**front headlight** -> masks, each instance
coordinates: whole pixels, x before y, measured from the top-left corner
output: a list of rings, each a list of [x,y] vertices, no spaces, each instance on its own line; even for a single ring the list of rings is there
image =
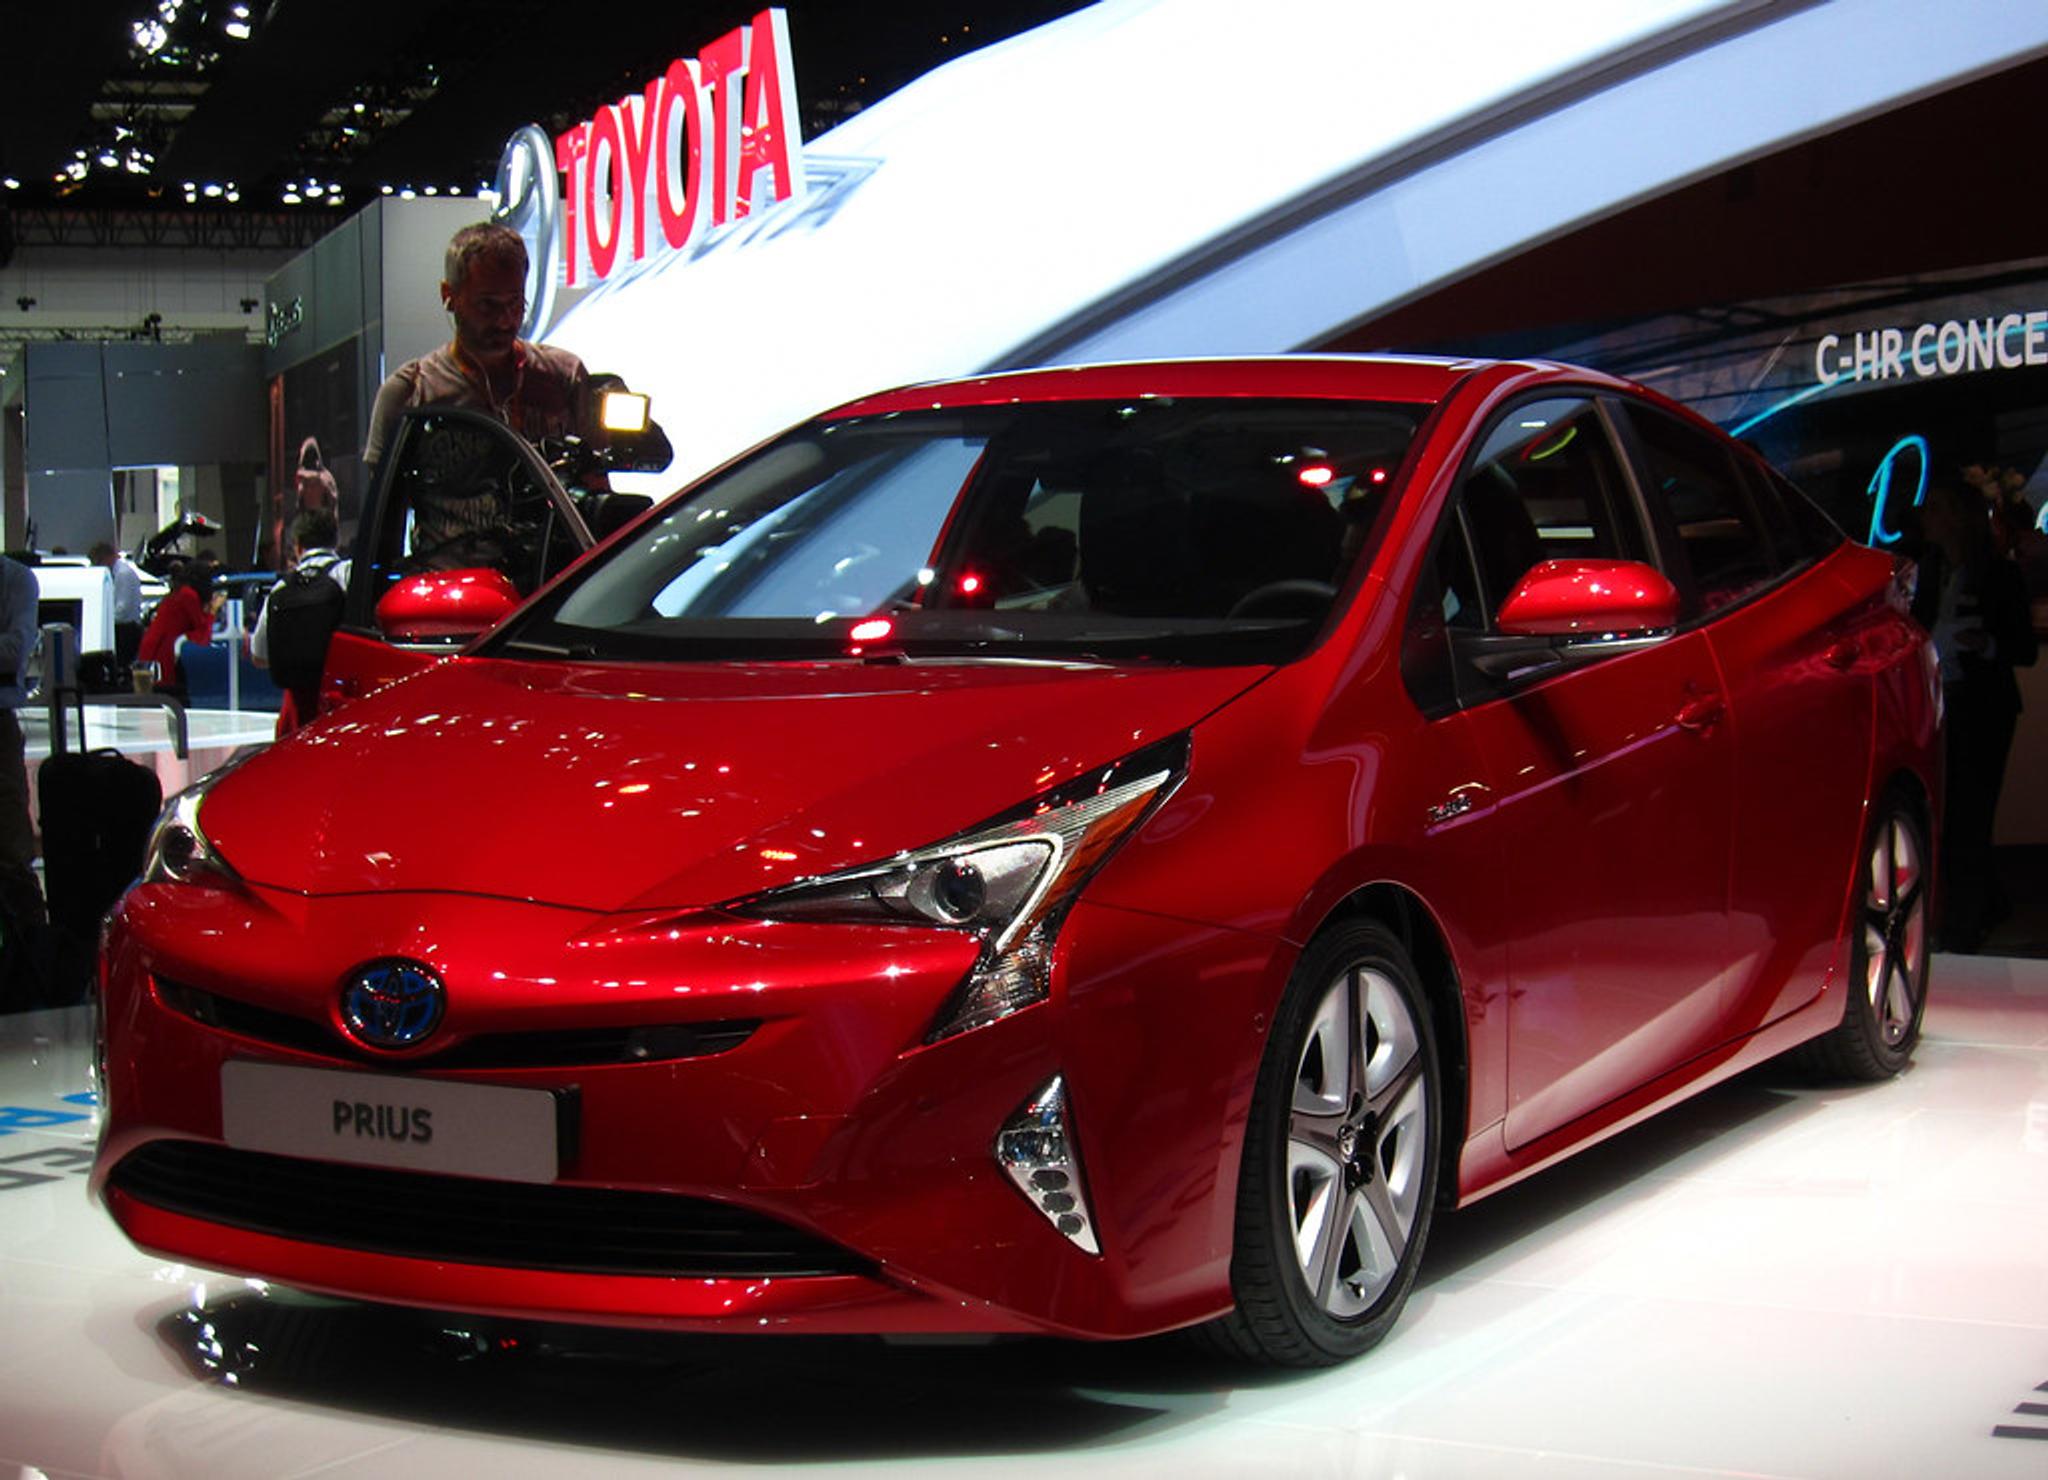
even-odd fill
[[[228,768],[223,768],[171,797],[154,825],[148,844],[142,878],[144,883],[159,882],[239,884],[239,877],[213,847],[200,825],[199,814],[203,799]]]
[[[951,840],[866,866],[772,890],[725,906],[733,912],[765,919],[917,924],[968,931],[983,938],[981,955],[926,1037],[928,1043],[984,1025],[1044,998],[1049,993],[1052,943],[1066,910],[1091,875],[1166,795],[1185,769],[1185,738],[1155,746],[1053,791]]]

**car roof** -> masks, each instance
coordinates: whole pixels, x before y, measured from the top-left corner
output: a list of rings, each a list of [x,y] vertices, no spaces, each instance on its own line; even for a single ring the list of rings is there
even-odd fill
[[[1435,404],[1463,379],[1501,362],[1466,359],[1354,355],[1291,355],[1259,357],[1184,359],[1043,368],[916,384],[861,398],[827,413],[828,420],[907,411],[1025,402],[1057,402],[1146,396],[1320,398]]]

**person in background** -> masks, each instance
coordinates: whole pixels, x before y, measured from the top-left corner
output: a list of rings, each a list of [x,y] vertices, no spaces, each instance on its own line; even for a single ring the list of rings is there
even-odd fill
[[[291,533],[289,571],[273,585],[269,594],[273,596],[288,583],[293,575],[323,574],[345,590],[351,563],[340,556],[335,547],[338,536],[338,524],[331,510],[315,509],[303,512],[295,519]],[[266,599],[250,638],[250,655],[256,667],[268,667],[270,600]]]
[[[338,516],[338,486],[334,475],[326,466],[317,438],[308,435],[302,442],[295,477],[295,507],[292,515],[318,510]]]
[[[33,866],[37,848],[30,813],[24,739],[17,712],[25,700],[23,671],[38,642],[38,584],[31,570],[14,560],[0,556],[0,908],[17,931],[43,926],[48,916]]]
[[[2021,704],[2014,668],[2032,665],[2038,654],[2025,583],[2018,569],[1998,548],[1992,526],[1993,509],[1981,495],[1952,480],[1931,485],[1920,523],[1928,547],[1922,561],[1917,608],[1931,632],[1939,659],[1946,718],[1946,796],[1941,851],[1943,890],[1941,949],[1974,953],[2010,906],[2003,898],[1992,867],[1992,838],[2000,794]]]
[[[266,536],[267,547],[282,569],[290,565],[289,535],[299,515],[312,510],[323,510],[339,517],[338,484],[332,471],[327,467],[317,437],[307,436],[302,441],[288,491],[281,489],[272,495],[270,525]]]
[[[110,542],[102,541],[92,547],[90,558],[94,564],[109,569],[113,585],[113,614],[116,657],[123,671],[134,662],[144,629],[142,618],[142,572],[126,555]]]
[[[426,405],[479,409],[533,442],[572,434],[594,444],[601,436],[589,374],[577,355],[517,337],[526,309],[527,248],[517,233],[498,223],[478,223],[458,229],[447,248],[439,294],[453,322],[452,342],[401,366],[381,386],[374,401],[364,453],[366,487],[375,485],[374,467],[381,459],[404,410]]]
[[[215,619],[225,604],[226,592],[215,587],[218,565],[203,555],[186,563],[176,575],[174,588],[160,603],[138,646],[137,662],[155,665],[157,690],[182,699],[187,691],[177,663],[178,646],[184,642],[210,643]]]
[[[282,740],[317,713],[319,671],[349,576],[350,562],[340,557],[336,549],[338,524],[331,510],[316,509],[302,512],[294,522],[291,538],[291,569],[273,585],[263,605],[250,639],[250,656],[257,667],[271,668],[272,617],[280,593],[302,586],[308,578],[324,578],[335,587],[330,608],[319,602],[297,604],[293,614],[285,619],[287,657],[281,661],[287,670],[293,665],[288,651],[293,648],[303,649],[299,659],[308,673],[275,673],[282,695],[276,737]]]

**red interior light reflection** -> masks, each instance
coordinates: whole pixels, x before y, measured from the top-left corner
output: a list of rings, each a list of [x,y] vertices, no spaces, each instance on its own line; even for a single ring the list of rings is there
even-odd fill
[[[1298,480],[1302,485],[1312,488],[1321,488],[1329,484],[1335,476],[1333,469],[1325,464],[1311,464],[1303,467],[1297,473]]]
[[[887,638],[893,630],[893,622],[884,618],[873,618],[856,623],[849,632],[850,641],[862,643],[879,641]]]

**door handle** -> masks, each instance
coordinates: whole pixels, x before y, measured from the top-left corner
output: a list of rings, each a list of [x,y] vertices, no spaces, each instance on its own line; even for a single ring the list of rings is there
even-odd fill
[[[1682,707],[1676,717],[1676,724],[1680,727],[1696,733],[1703,733],[1712,729],[1725,715],[1725,703],[1719,694],[1711,694],[1694,698]]]

